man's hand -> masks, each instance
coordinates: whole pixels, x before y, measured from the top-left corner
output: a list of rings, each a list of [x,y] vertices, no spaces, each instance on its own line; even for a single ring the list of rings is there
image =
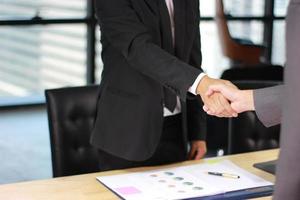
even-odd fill
[[[206,75],[200,82],[198,85],[197,90],[197,94],[200,94],[201,98],[204,103],[206,108],[208,109],[211,114],[220,117],[237,117],[237,115],[236,111],[231,108],[230,104],[226,98],[220,93],[211,93],[210,95],[206,95],[206,94],[210,85],[222,85],[234,88],[237,88],[230,81],[214,79],[210,78]]]
[[[198,160],[202,158],[203,158],[207,151],[206,143],[205,141],[197,140],[196,141],[192,141],[191,143],[191,147],[188,157],[189,160]]]
[[[216,93],[221,93],[225,98],[229,100],[232,108],[235,112],[240,113],[247,111],[254,111],[255,109],[254,107],[253,90],[240,90],[236,88],[229,87],[223,84],[219,84],[219,85],[210,85],[206,94],[208,97]],[[205,105],[204,109],[207,113],[211,115],[216,115],[210,110],[209,106]]]

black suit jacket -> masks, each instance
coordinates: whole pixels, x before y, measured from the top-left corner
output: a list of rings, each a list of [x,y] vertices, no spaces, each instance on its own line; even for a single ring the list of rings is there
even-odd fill
[[[104,65],[97,109],[97,114],[91,139],[93,145],[114,155],[130,160],[141,161],[152,156],[160,139],[163,122],[163,86],[180,97],[182,106],[184,141],[204,139],[205,133],[205,117],[199,98],[194,96],[187,98],[187,91],[201,72],[201,59],[199,24],[199,0],[174,0],[175,20],[175,48],[172,56],[172,40],[169,15],[165,4],[161,6],[162,0],[96,0],[96,15],[101,28],[102,58]]]

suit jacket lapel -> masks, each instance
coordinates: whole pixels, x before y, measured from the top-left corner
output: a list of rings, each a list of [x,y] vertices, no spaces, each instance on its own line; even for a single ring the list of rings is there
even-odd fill
[[[182,59],[184,58],[185,46],[186,28],[187,28],[186,23],[187,25],[186,18],[186,0],[173,0],[174,4],[174,9],[175,33],[175,55]]]
[[[149,7],[153,13],[158,14],[158,9],[157,0],[144,0]]]
[[[149,8],[153,11],[152,12],[160,16],[160,20],[161,42],[162,47],[170,53],[175,55],[179,58],[185,61],[187,60],[187,48],[194,37],[194,32],[195,24],[193,24],[193,20],[195,16],[194,10],[195,10],[194,6],[191,0],[173,0],[174,4],[174,8],[175,36],[175,48],[173,47],[172,38],[170,19],[168,11],[164,0],[144,0]]]
[[[198,24],[194,23],[196,18],[196,14],[195,11],[199,8],[194,7],[196,6],[195,1],[187,0],[173,0],[174,4],[175,26],[175,50],[176,56],[183,60],[183,61],[187,61],[189,59],[188,57],[190,48],[193,44],[192,43],[194,40],[195,32],[195,28],[199,28]]]
[[[161,44],[163,49],[164,49],[171,54],[174,54],[173,40],[172,37],[171,27],[170,16],[167,7],[165,3],[165,0],[159,0],[158,4],[159,8],[160,16],[160,21],[161,39]]]

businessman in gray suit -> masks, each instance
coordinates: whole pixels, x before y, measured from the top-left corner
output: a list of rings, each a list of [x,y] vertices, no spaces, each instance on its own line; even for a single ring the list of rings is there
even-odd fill
[[[281,150],[276,175],[276,184],[274,196],[274,200],[283,200],[281,199],[295,200],[300,198],[300,172],[299,168],[300,164],[300,108],[299,104],[300,100],[300,81],[299,77],[300,71],[300,25],[299,21],[300,17],[300,0],[291,0],[288,10],[286,35],[287,63],[285,74],[285,85],[256,90],[249,90],[241,91],[236,89],[232,89],[221,86],[212,86],[207,94],[208,95],[213,92],[220,92],[228,98],[231,102],[232,106],[238,113],[249,110],[255,110],[259,118],[266,126],[270,126],[278,124],[282,122]],[[208,113],[213,114],[209,109],[204,106],[204,108]]]

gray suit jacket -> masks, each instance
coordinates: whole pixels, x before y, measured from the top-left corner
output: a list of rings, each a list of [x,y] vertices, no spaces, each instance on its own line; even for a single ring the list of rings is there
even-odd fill
[[[300,199],[300,152],[300,108],[299,104],[300,100],[300,81],[299,77],[300,71],[300,22],[300,0],[291,0],[288,11],[286,35],[287,61],[287,65],[285,73],[285,86],[280,86],[257,90],[254,93],[255,106],[258,117],[266,126],[271,126],[279,123],[282,121],[281,141],[281,150],[276,175],[276,185],[274,197],[275,200],[280,200],[285,199],[292,200],[296,200]],[[281,119],[281,112],[282,114],[282,120]]]
[[[283,102],[283,107],[281,141],[281,150],[277,168],[276,181],[276,186],[274,198],[276,200],[280,200],[284,199],[293,200],[300,199],[300,126],[300,108],[299,104],[300,100],[300,81],[299,77],[300,71],[300,22],[299,23],[300,15],[300,0],[291,0],[288,11],[286,36],[287,60],[287,65],[285,73],[285,86],[283,94],[284,97]]]
[[[280,123],[281,123],[282,110],[282,106],[281,104],[283,99],[283,95],[282,95],[284,88],[283,84],[282,85],[273,87],[254,90],[254,101],[256,113],[258,117],[263,124],[268,127],[276,125]]]

